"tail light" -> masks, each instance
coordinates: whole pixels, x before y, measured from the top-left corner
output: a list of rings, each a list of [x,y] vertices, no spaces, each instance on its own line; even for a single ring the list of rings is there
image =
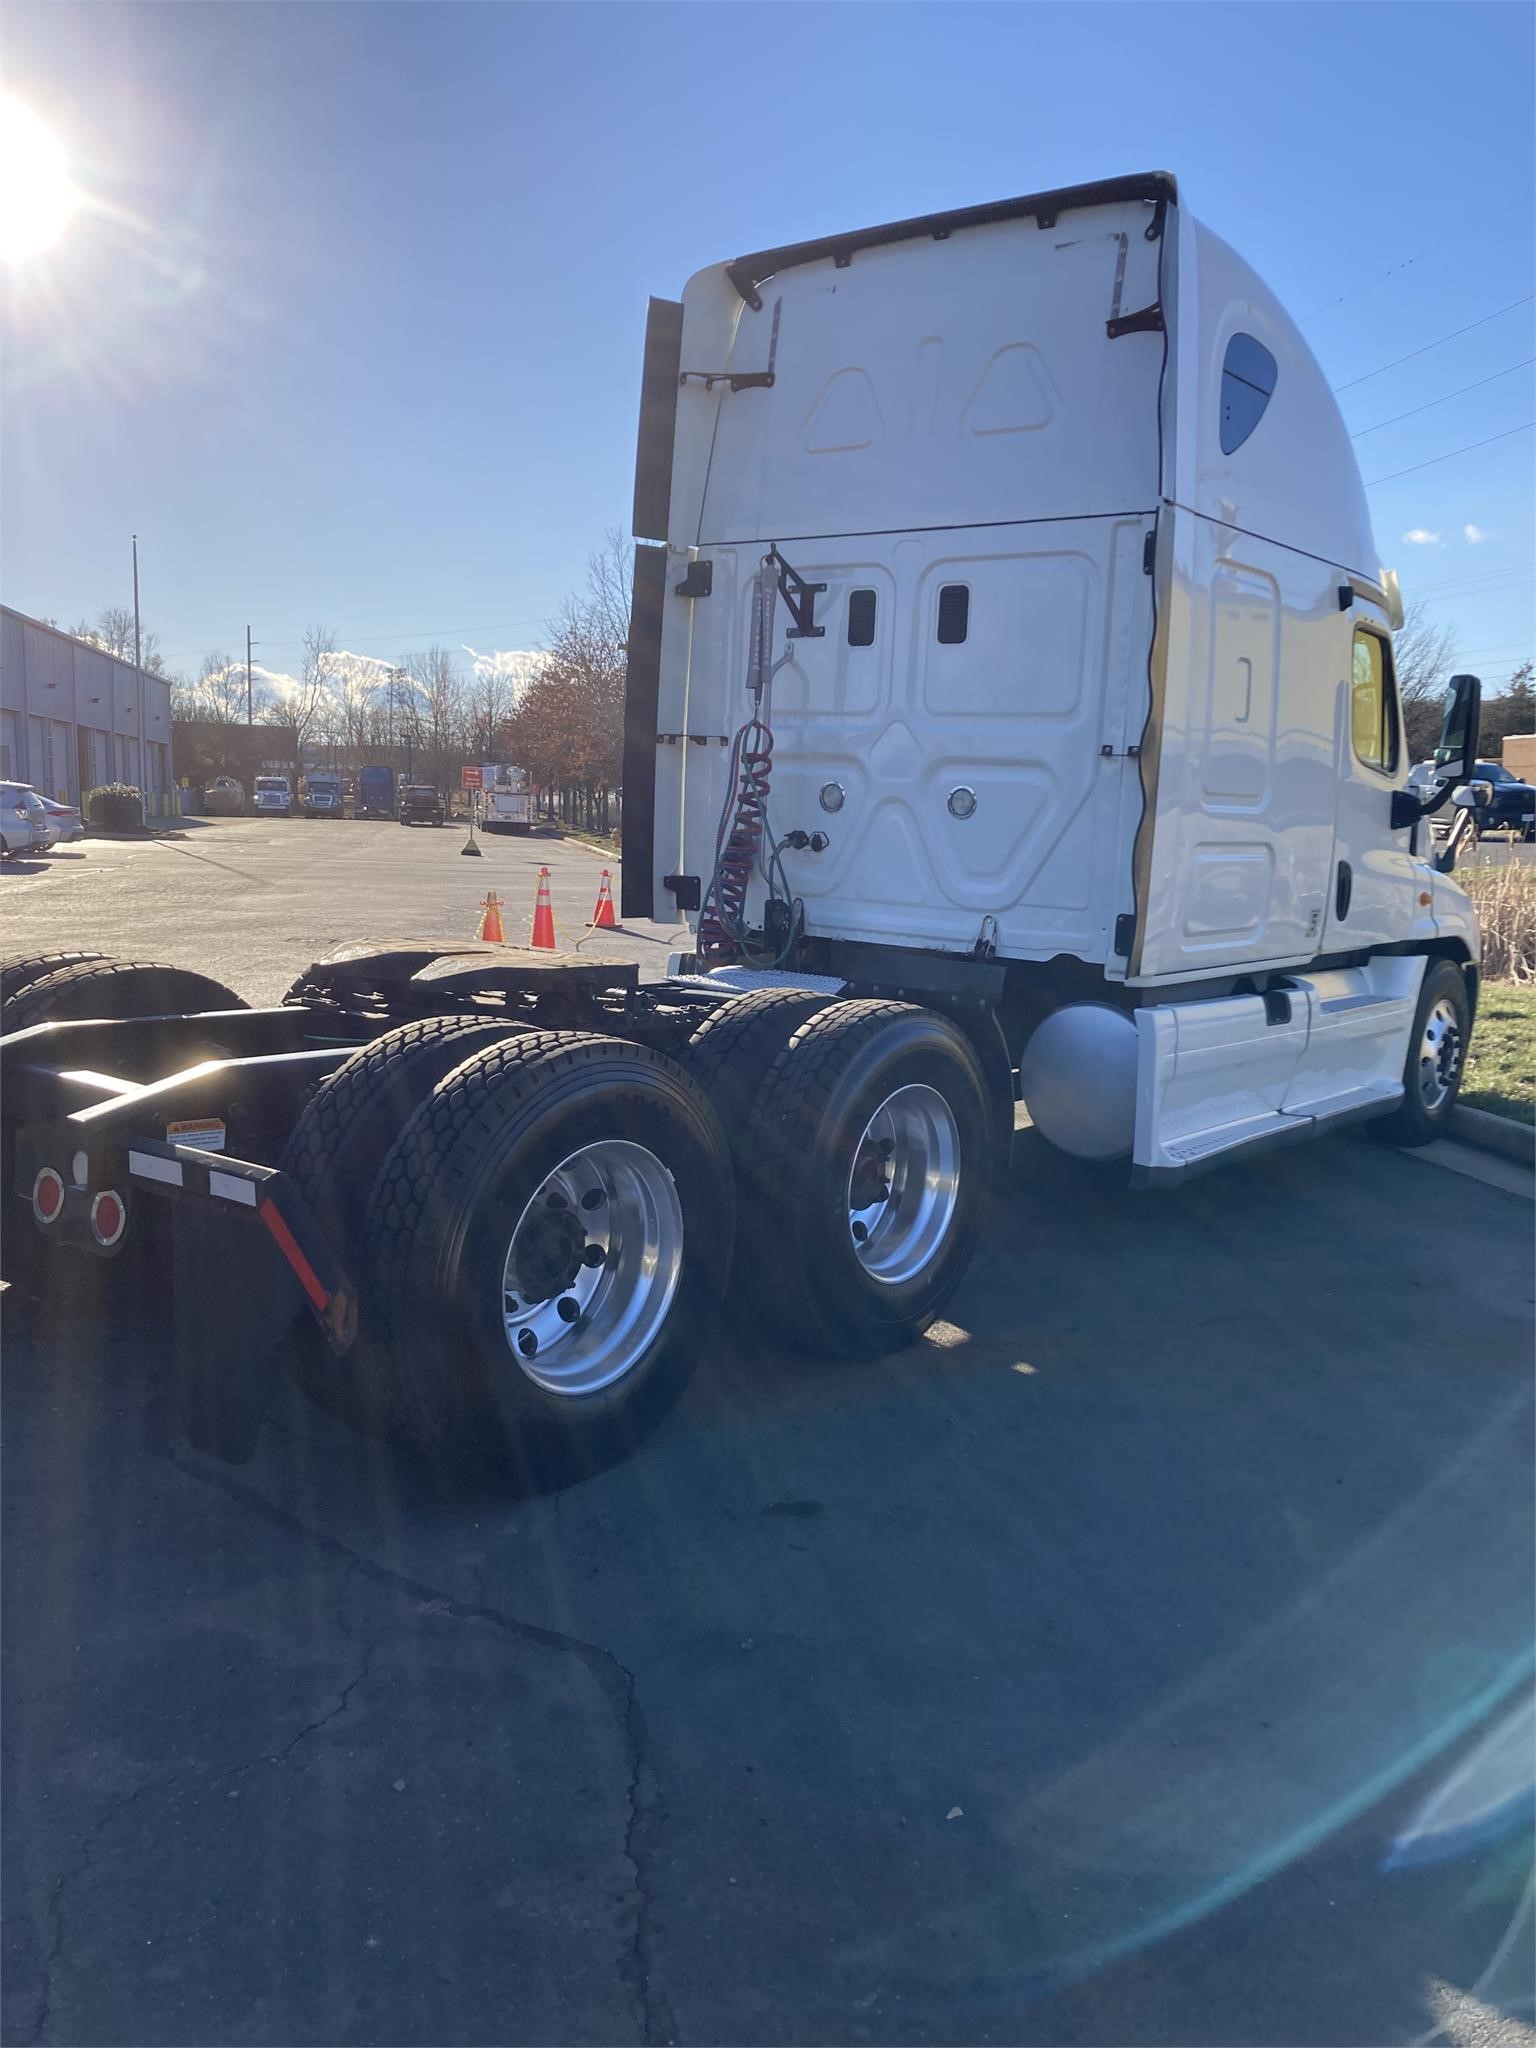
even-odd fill
[[[92,1200],[90,1215],[91,1229],[98,1244],[105,1248],[115,1245],[123,1235],[127,1219],[126,1206],[122,1197],[115,1190],[104,1190],[97,1193]]]
[[[32,1193],[32,1206],[34,1215],[39,1223],[46,1226],[54,1222],[62,1211],[65,1193],[63,1179],[56,1170],[45,1166],[36,1176]]]

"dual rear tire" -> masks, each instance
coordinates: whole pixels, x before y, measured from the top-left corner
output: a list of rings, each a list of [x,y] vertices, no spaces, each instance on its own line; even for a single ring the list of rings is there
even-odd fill
[[[848,1359],[880,1356],[909,1344],[936,1318],[958,1287],[974,1250],[989,1192],[994,1143],[986,1082],[977,1054],[958,1027],[932,1010],[885,1000],[829,1000],[797,991],[766,991],[734,1000],[698,1029],[690,1046],[690,1065],[721,1116],[731,1144],[739,1205],[735,1292],[755,1324],[805,1348]]]
[[[361,1283],[361,1325],[353,1350],[336,1360],[312,1326],[295,1331],[298,1380],[318,1405],[452,1466],[491,1475],[520,1492],[546,1491],[601,1469],[632,1449],[676,1403],[695,1367],[729,1275],[735,1206],[725,1137],[702,1094],[669,1058],[622,1040],[461,1020],[433,1020],[389,1033],[355,1055],[324,1083],[294,1129],[284,1164]]]
[[[453,1018],[405,1026],[361,1049],[322,1084],[293,1131],[283,1164],[361,1285],[361,1328],[352,1352],[337,1360],[310,1326],[295,1333],[298,1380],[317,1405],[450,1465],[492,1474],[519,1492],[544,1491],[606,1467],[638,1444],[679,1399],[702,1354],[734,1268],[736,1315],[805,1349],[865,1358],[900,1348],[928,1325],[960,1282],[982,1217],[991,1151],[986,1086],[974,1051],[946,1019],[902,1003],[844,1002],[777,990],[730,1003],[698,1029],[682,1066],[658,1052],[615,1038]]]

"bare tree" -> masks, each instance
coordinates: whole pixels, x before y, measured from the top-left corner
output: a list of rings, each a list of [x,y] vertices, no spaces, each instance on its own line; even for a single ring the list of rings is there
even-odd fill
[[[336,655],[336,641],[334,633],[320,625],[311,625],[305,630],[302,643],[302,662],[298,686],[287,698],[282,708],[283,722],[294,728],[300,753],[317,742],[322,729],[327,723],[326,713],[332,696]]]
[[[72,637],[86,641],[119,659],[132,663],[134,655],[134,613],[130,607],[108,606],[102,610],[94,627],[82,619],[70,630]],[[158,633],[146,628],[140,633],[140,664],[147,673],[163,673],[164,663],[160,650]]]
[[[374,715],[380,693],[381,679],[377,665],[347,653],[335,657],[333,672],[336,676],[340,728],[345,748],[356,765],[361,762],[370,748],[375,720]]]
[[[456,761],[461,748],[465,716],[465,690],[449,649],[436,644],[409,661],[407,699],[410,719],[415,773],[445,792],[457,784]]]
[[[1456,642],[1451,630],[1433,623],[1422,600],[1407,606],[1403,626],[1393,637],[1393,659],[1410,762],[1428,760],[1440,736],[1445,686],[1456,660]]]
[[[540,783],[557,787],[561,814],[570,822],[608,830],[610,795],[621,779],[632,556],[620,533],[609,531],[602,549],[589,558],[586,589],[566,599],[551,625],[545,663],[523,691],[507,737],[511,753]]]
[[[245,669],[229,653],[216,650],[204,655],[197,681],[173,690],[173,717],[232,725],[245,723],[247,706]]]
[[[508,676],[494,670],[485,670],[478,674],[467,690],[463,733],[466,759],[482,763],[494,761],[505,746],[508,722],[513,713],[513,690]]]

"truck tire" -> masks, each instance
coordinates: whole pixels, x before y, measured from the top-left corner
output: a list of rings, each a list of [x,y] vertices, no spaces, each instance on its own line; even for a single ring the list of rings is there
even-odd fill
[[[533,1031],[472,1056],[440,1085],[399,1136],[373,1191],[362,1312],[373,1318],[389,1434],[449,1464],[491,1472],[523,1493],[547,1491],[605,1467],[639,1443],[676,1403],[692,1373],[727,1280],[734,1224],[733,1188],[725,1138],[704,1096],[673,1061],[648,1047],[584,1033]]]
[[[103,955],[95,951],[82,951],[10,956],[0,962],[0,1006],[38,980],[65,967],[104,959]]]
[[[246,1001],[222,984],[197,972],[151,963],[97,959],[54,970],[31,982],[0,1007],[0,1033],[18,1032],[44,1022],[100,1018],[121,1019],[247,1008]]]
[[[773,988],[754,991],[719,1005],[693,1032],[681,1062],[710,1101],[727,1135],[739,1189],[755,1155],[745,1147],[747,1118],[769,1070],[799,1028],[828,1006],[832,998],[801,989]]]
[[[1405,1061],[1403,1101],[1387,1116],[1370,1121],[1369,1130],[1382,1142],[1409,1148],[1426,1145],[1445,1135],[1459,1092],[1472,1025],[1472,1010],[1464,975],[1454,961],[1430,961],[1423,980]]]
[[[739,1277],[745,1300],[786,1336],[837,1357],[880,1356],[912,1342],[945,1305],[964,1276],[984,1214],[995,1154],[986,1082],[976,1054],[960,1030],[936,1012],[888,1000],[845,1000],[829,1004],[800,1026],[772,1064],[752,1105],[744,1139],[751,1170],[742,1176]]]
[[[446,1016],[421,1020],[388,1031],[359,1049],[320,1084],[295,1123],[280,1161],[281,1170],[293,1180],[326,1238],[356,1280],[365,1245],[369,1198],[381,1167],[403,1126],[449,1072],[466,1058],[523,1027],[508,1022]],[[307,1311],[293,1327],[292,1356],[295,1377],[305,1395],[324,1411],[370,1434],[377,1431],[378,1419],[372,1351],[363,1332],[345,1356],[336,1355]]]

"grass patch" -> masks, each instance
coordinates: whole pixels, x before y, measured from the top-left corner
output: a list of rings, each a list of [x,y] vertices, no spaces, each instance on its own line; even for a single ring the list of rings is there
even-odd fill
[[[1517,985],[1507,982],[1484,982],[1480,990],[1478,1007],[1459,1101],[1464,1105],[1502,1115],[1529,1124],[1536,1123],[1536,984]]]

